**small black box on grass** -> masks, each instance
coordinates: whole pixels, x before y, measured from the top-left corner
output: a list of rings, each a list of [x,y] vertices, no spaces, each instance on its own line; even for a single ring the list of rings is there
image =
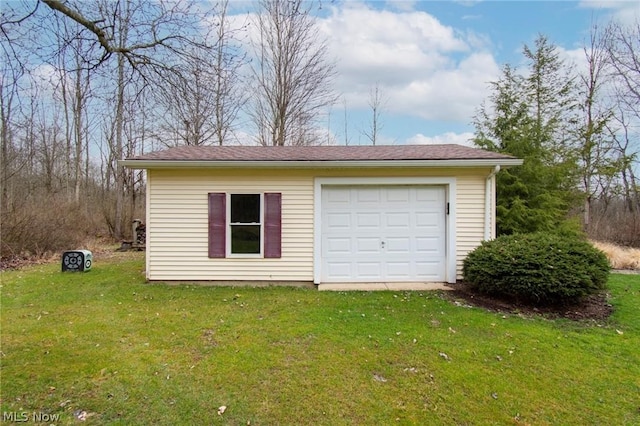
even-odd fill
[[[62,272],[68,271],[73,272],[86,272],[90,270],[92,265],[92,252],[87,250],[74,250],[63,252],[62,257]]]

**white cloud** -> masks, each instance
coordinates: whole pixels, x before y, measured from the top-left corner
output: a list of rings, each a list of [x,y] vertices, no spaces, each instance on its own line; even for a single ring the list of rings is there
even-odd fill
[[[447,68],[435,71],[427,78],[410,82],[407,86],[391,94],[389,103],[393,105],[398,112],[414,115],[428,120],[469,121],[477,108],[486,97],[488,93],[488,83],[496,78],[499,74],[499,67],[494,61],[492,56],[486,53],[474,54],[463,60],[454,68]]]
[[[610,11],[610,16],[624,24],[632,24],[640,18],[640,2],[625,0],[581,0],[579,4],[582,8],[605,10]]]
[[[60,87],[62,79],[66,80],[67,86],[71,86],[73,82],[72,78],[65,71],[58,69],[52,65],[43,63],[35,66],[28,76],[29,84],[29,89],[26,89],[41,102],[53,102],[60,92],[58,89]]]
[[[348,3],[332,8],[330,16],[319,20],[320,27],[328,39],[331,55],[336,58],[338,74],[337,89],[347,100],[350,107],[366,109],[371,87],[378,83],[384,96],[389,99],[386,108],[388,113],[401,113],[429,119],[443,119],[468,122],[475,109],[487,95],[487,83],[499,76],[499,66],[488,52],[486,40],[475,34],[464,34],[451,27],[444,25],[428,13],[420,11],[400,12],[373,9],[361,3]]]
[[[370,81],[380,81],[389,85],[401,84],[408,77],[413,79],[423,72],[440,68],[450,62],[447,53],[467,51],[468,47],[464,41],[456,36],[452,28],[441,25],[435,18],[423,12],[393,12],[386,10],[373,10],[362,4],[346,4],[341,9],[333,7],[331,16],[320,21],[320,26],[329,40],[329,46],[332,54],[338,61],[338,66],[343,77],[341,83],[346,88],[362,83],[365,88]]]
[[[578,72],[586,71],[588,66],[587,61],[583,47],[572,49],[566,49],[562,47],[558,47],[559,57],[564,60],[567,64],[571,65],[572,64]]]
[[[444,144],[458,144],[472,147],[474,146],[472,140],[474,136],[473,133],[469,132],[460,133],[446,132],[447,133],[430,137],[419,133],[407,139],[406,144],[421,144],[425,145]]]

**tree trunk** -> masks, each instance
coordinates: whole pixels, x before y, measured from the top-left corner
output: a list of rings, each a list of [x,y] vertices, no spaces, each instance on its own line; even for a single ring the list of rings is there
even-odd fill
[[[114,167],[116,172],[115,187],[115,196],[114,237],[119,239],[123,238],[124,202],[125,177],[123,167],[117,163],[121,159],[123,150],[124,115],[124,63],[125,59],[123,55],[118,55],[117,74],[117,93],[115,119],[115,147],[112,147]]]
[[[83,136],[82,127],[83,94],[81,81],[82,77],[82,72],[79,58],[78,58],[76,71],[75,92],[76,97],[75,101],[74,116],[75,149],[74,162],[73,166],[74,170],[74,180],[75,184],[74,191],[74,201],[78,204],[80,200],[81,164],[82,147],[83,143],[82,136]]]

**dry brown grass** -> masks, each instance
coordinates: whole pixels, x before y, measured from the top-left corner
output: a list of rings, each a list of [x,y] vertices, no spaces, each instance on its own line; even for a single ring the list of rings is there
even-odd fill
[[[640,249],[620,246],[609,242],[604,242],[592,241],[592,244],[597,248],[604,252],[607,257],[612,268],[617,269],[626,269],[631,270],[636,269],[640,269]]]

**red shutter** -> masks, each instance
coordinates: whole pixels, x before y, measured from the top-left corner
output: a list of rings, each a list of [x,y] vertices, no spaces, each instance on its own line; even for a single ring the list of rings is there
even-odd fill
[[[281,193],[264,193],[264,258],[281,258]]]
[[[226,254],[226,193],[208,193],[208,200],[209,211],[208,222],[208,254],[209,258],[224,258]]]

